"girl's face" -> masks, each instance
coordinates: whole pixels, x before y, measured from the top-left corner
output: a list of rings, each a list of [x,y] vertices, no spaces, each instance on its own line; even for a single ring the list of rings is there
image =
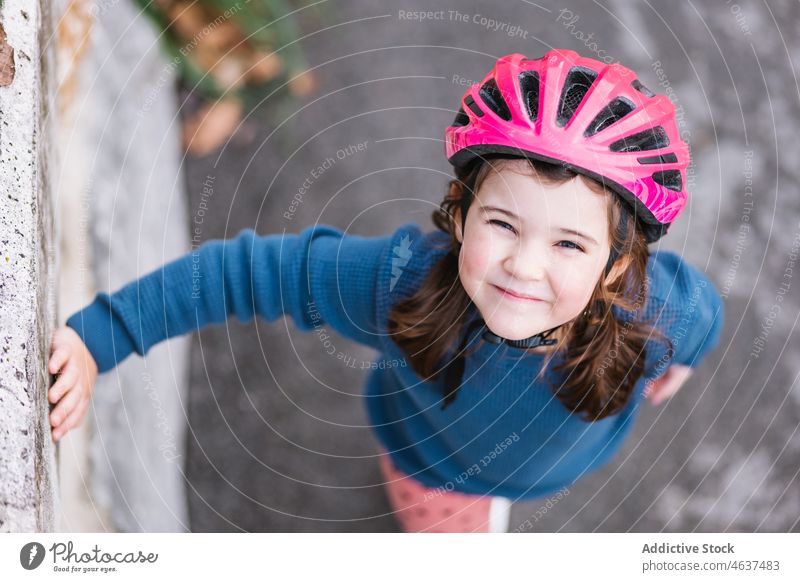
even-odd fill
[[[480,312],[489,329],[499,336],[513,340],[523,339],[573,320],[584,311],[604,269],[610,253],[609,226],[606,195],[592,191],[580,177],[556,186],[541,183],[524,160],[510,160],[491,172],[482,183],[467,213],[465,233],[461,232],[461,218],[456,213],[457,237],[462,244],[459,259],[459,274],[462,285]]]

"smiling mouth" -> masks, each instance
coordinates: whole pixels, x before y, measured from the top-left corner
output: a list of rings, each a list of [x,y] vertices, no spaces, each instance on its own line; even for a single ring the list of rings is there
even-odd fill
[[[522,296],[516,294],[508,290],[498,286],[491,285],[496,289],[505,297],[519,301],[524,302],[528,302],[533,303],[538,302],[542,302],[542,300],[537,298]]]

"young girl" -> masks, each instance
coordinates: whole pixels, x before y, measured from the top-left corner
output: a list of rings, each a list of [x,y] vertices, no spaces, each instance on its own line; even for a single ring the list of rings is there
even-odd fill
[[[258,315],[270,321],[289,314],[302,331],[324,324],[404,365],[375,366],[368,378],[366,408],[383,448],[380,459],[389,498],[405,531],[506,531],[510,501],[553,495],[606,463],[621,446],[646,391],[656,403],[674,393],[698,363],[719,341],[723,318],[721,298],[710,281],[671,252],[648,252],[648,243],[657,241],[687,204],[683,178],[689,162],[688,147],[679,137],[672,102],[647,90],[629,69],[582,57],[571,51],[555,50],[534,61],[516,53],[500,59],[486,78],[467,91],[452,125],[446,129],[446,151],[457,175],[433,220],[439,231],[424,233],[411,222],[389,236],[374,238],[348,235],[333,227],[318,224],[295,235],[258,236],[248,229],[232,240],[213,242],[110,295],[102,293],[55,334],[49,371],[62,374],[51,390],[53,436],[57,440],[83,419],[97,372],[106,372],[134,351],[143,356],[154,343],[235,316],[245,322]]]

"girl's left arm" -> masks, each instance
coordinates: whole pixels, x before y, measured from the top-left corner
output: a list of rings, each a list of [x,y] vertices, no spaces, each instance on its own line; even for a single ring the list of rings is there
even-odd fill
[[[659,404],[674,395],[688,379],[706,355],[719,344],[724,321],[724,306],[720,295],[711,281],[701,272],[684,261],[677,254],[661,250],[652,255],[648,266],[651,286],[651,304],[647,310],[657,318],[658,326],[672,342],[674,352],[670,354],[657,351],[658,357],[649,357],[648,376],[645,392],[653,404]]]
[[[651,299],[655,305],[648,310],[658,318],[658,327],[671,339],[674,351],[670,359],[661,358],[661,369],[658,375],[664,372],[666,363],[696,368],[707,355],[719,345],[724,324],[724,306],[722,298],[714,285],[706,275],[685,261],[677,254],[667,251],[659,251],[652,254],[650,263]]]
[[[683,262],[687,272],[687,281],[686,288],[692,290],[683,309],[683,322],[687,329],[686,335],[673,340],[675,351],[673,363],[692,368],[696,368],[708,354],[719,345],[724,324],[724,302],[714,285],[703,273]]]

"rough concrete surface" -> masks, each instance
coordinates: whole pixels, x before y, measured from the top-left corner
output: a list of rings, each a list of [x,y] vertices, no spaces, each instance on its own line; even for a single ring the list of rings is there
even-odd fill
[[[623,451],[608,466],[576,483],[563,498],[514,504],[511,530],[528,531],[800,531],[800,434],[799,344],[796,333],[799,301],[796,260],[800,213],[797,124],[800,112],[795,65],[800,54],[799,5],[793,2],[681,2],[656,4],[617,0],[606,3],[458,2],[456,18],[453,3],[423,1],[383,2],[330,2],[330,23],[304,17],[308,38],[302,43],[320,81],[320,91],[285,119],[271,124],[248,120],[220,153],[187,162],[191,216],[203,207],[202,239],[232,236],[250,226],[262,233],[296,232],[319,220],[361,235],[382,235],[411,220],[433,229],[429,216],[442,197],[451,171],[443,155],[442,131],[452,120],[461,94],[472,81],[483,77],[498,56],[516,51],[537,57],[552,47],[572,48],[586,55],[620,61],[638,70],[645,84],[670,96],[679,108],[682,131],[691,144],[695,164],[689,185],[692,202],[660,246],[676,251],[708,275],[724,293],[727,318],[722,342],[676,397],[658,409],[647,405]],[[300,334],[290,320],[208,328],[193,340],[187,473],[193,531],[398,531],[381,484],[376,458],[377,444],[368,427],[361,396],[366,373],[328,357],[315,334]],[[298,188],[337,150],[362,142],[366,148],[327,167],[298,200]],[[376,354],[336,336],[337,348],[362,361]],[[420,21],[401,16],[400,11],[443,11],[443,18]],[[203,182],[214,183],[213,196],[203,195]]]
[[[54,300],[52,275],[54,271],[51,157],[53,140],[49,115],[52,102],[53,80],[52,76],[53,52],[42,49],[53,30],[48,1],[28,2],[21,0],[5,0],[0,10],[0,18],[8,44],[14,51],[14,75],[10,83],[0,88],[0,190],[3,210],[0,214],[0,375],[0,417],[3,421],[0,433],[0,531],[24,532],[53,530],[56,508],[56,495],[54,447],[50,436],[46,393],[50,380],[43,363],[48,353],[49,337],[54,321]]]

